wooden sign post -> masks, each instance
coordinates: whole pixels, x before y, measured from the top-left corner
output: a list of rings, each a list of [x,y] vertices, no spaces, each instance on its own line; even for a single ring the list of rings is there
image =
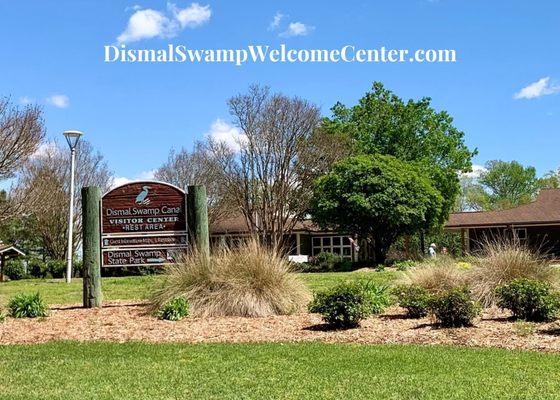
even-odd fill
[[[209,254],[209,238],[206,191],[204,186],[189,186],[188,196],[179,188],[163,182],[141,181],[123,185],[113,189],[101,197],[100,189],[95,187],[82,188],[84,272],[84,307],[100,307],[102,298],[100,272],[100,267],[162,266],[176,262],[178,254],[186,251],[189,245],[196,243],[200,251]]]
[[[82,224],[83,246],[83,306],[86,308],[101,307],[102,301],[100,262],[101,257],[100,252],[100,211],[101,189],[97,187],[82,187]]]

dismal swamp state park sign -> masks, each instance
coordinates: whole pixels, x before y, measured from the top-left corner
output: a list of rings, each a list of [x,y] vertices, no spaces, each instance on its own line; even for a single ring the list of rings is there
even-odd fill
[[[102,267],[129,266],[163,265],[173,262],[177,254],[185,250],[187,242],[186,197],[184,191],[172,185],[160,182],[142,181],[122,185],[110,191],[103,196],[101,202],[101,229]]]

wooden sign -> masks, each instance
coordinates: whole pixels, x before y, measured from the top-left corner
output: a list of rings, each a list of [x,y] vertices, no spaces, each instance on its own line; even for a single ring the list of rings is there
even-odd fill
[[[126,184],[118,187],[103,195],[101,203],[101,230],[102,266],[107,267],[124,266],[166,265],[173,262],[176,255],[187,247],[186,197],[184,191],[172,185],[160,182],[142,181]]]
[[[161,266],[167,264],[173,263],[178,255],[174,250],[166,248],[162,248],[158,249],[108,249],[103,252],[103,266],[108,267],[137,266]]]

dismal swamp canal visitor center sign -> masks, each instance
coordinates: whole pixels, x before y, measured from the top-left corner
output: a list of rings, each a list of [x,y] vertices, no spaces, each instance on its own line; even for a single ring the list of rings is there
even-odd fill
[[[178,253],[183,251],[187,248],[188,232],[186,210],[186,197],[184,191],[172,185],[159,182],[134,182],[117,187],[103,196],[101,202],[101,229],[102,267],[161,265],[171,263],[175,260]]]
[[[101,283],[101,267],[121,267],[162,266],[174,263],[190,246],[196,246],[199,251],[209,254],[209,240],[206,190],[204,186],[189,186],[187,193],[178,187],[166,183],[153,181],[141,181],[130,183],[114,188],[102,196],[100,187],[82,187],[83,263],[84,267],[83,296],[84,307],[100,307],[102,302]]]

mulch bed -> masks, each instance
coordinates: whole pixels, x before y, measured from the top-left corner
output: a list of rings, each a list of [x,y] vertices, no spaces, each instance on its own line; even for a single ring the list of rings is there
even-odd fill
[[[400,308],[392,307],[383,315],[367,319],[360,328],[334,331],[326,329],[318,315],[304,313],[296,315],[258,318],[225,317],[203,318],[186,318],[179,322],[161,321],[147,313],[145,302],[107,302],[102,309],[84,309],[77,306],[53,306],[49,317],[40,319],[19,319],[7,318],[5,322],[0,324],[0,344],[29,344],[60,340],[97,341],[101,340],[120,342],[130,341],[199,343],[204,342],[285,342],[318,341],[332,343],[389,344],[440,344],[479,347],[493,347],[560,352],[560,323],[533,324],[528,331],[508,319],[508,314],[496,309],[489,309],[471,328],[448,329],[438,328],[429,318],[419,319],[407,319]]]

